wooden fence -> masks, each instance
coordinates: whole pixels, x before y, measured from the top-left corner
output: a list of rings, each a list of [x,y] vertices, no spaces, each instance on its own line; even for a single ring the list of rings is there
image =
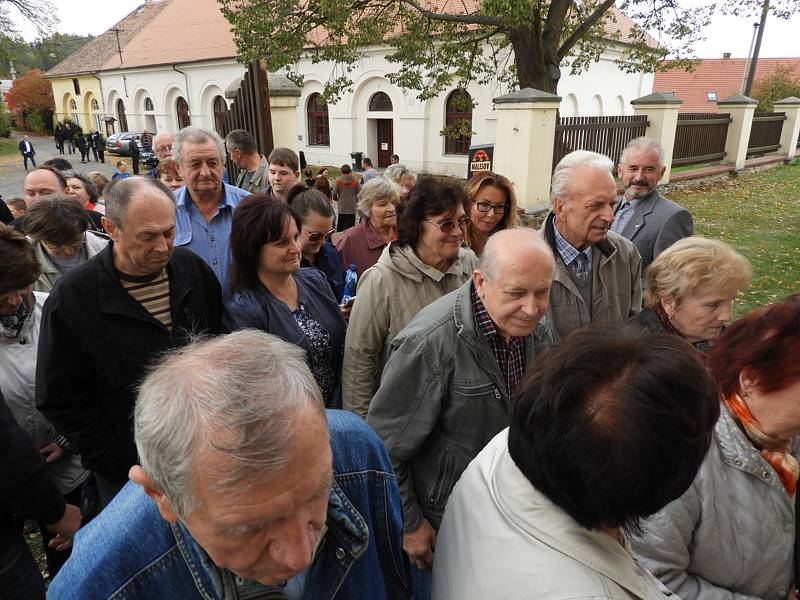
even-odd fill
[[[726,154],[725,150],[728,128],[731,121],[730,113],[679,113],[672,159],[672,166],[692,165],[718,161],[724,158]]]
[[[644,136],[649,123],[646,115],[637,115],[633,116],[583,117],[561,117],[556,126],[553,157],[553,169],[565,155],[575,150],[588,150],[597,152],[608,156],[617,164],[623,150],[629,141],[637,137]]]
[[[780,141],[783,123],[786,119],[785,113],[759,113],[754,116],[750,136],[748,143],[747,156],[761,155],[777,151],[780,146]]]
[[[261,61],[253,61],[249,65],[231,105],[222,119],[222,130],[217,132],[224,137],[231,131],[235,129],[243,129],[255,136],[258,152],[267,157],[274,147],[267,73]],[[229,158],[227,164],[229,182],[235,182],[238,173],[238,169]]]

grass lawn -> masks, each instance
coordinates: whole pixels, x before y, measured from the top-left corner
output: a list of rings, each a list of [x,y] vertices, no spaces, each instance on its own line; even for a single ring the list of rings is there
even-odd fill
[[[19,155],[19,151],[18,146],[19,142],[15,139],[10,137],[8,138],[0,137],[0,157]]]
[[[800,160],[791,165],[781,166],[771,170],[744,174],[729,180],[668,193],[670,198],[690,210],[695,220],[695,233],[700,236],[717,238],[731,245],[750,260],[753,268],[752,286],[742,292],[735,310],[737,315],[800,291]]]

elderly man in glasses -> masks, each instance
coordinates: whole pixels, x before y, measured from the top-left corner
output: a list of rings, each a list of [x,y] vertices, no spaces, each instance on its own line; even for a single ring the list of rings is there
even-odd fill
[[[467,465],[496,434],[508,426],[511,409],[527,366],[553,339],[544,315],[547,311],[554,270],[553,252],[534,230],[513,227],[490,236],[477,269],[463,286],[424,308],[393,340],[380,386],[369,407],[367,422],[382,438],[394,466],[404,503],[405,517],[404,548],[415,567],[416,598],[427,597],[436,536],[449,495]]]

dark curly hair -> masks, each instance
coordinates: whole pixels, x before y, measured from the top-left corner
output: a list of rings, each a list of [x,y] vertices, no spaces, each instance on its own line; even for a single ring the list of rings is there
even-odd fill
[[[455,211],[460,204],[467,214],[469,207],[469,198],[462,184],[456,179],[449,177],[428,175],[419,177],[416,185],[408,194],[407,199],[398,206],[397,231],[397,240],[400,245],[416,247],[419,238],[421,225],[425,218],[434,215]]]

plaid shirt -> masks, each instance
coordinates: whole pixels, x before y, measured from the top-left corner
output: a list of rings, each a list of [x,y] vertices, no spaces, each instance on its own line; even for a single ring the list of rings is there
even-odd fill
[[[526,365],[526,358],[525,339],[521,337],[512,337],[510,343],[506,344],[498,332],[488,312],[479,297],[473,284],[471,291],[471,298],[476,322],[478,329],[485,337],[503,375],[506,381],[509,402],[512,402],[523,379]]]
[[[589,246],[581,252],[574,248],[560,233],[554,223],[553,228],[557,250],[565,265],[578,277],[588,277],[591,273],[592,246]],[[584,254],[587,260],[582,265],[580,261],[572,265],[580,254]],[[586,274],[582,271],[586,269]]]

